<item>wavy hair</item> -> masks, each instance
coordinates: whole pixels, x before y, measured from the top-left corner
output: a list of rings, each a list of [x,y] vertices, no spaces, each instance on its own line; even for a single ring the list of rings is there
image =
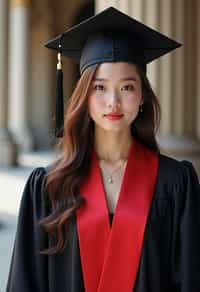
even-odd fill
[[[51,247],[41,252],[43,254],[55,254],[63,251],[67,242],[67,229],[70,223],[70,218],[75,212],[79,208],[84,204],[84,200],[79,191],[80,184],[88,174],[90,166],[91,157],[94,145],[94,123],[91,119],[88,110],[87,99],[91,82],[99,65],[93,65],[85,70],[80,78],[74,91],[66,106],[64,126],[64,134],[57,146],[62,150],[62,156],[58,160],[54,162],[46,176],[45,183],[45,187],[51,206],[51,214],[40,221],[40,226],[48,233],[49,237],[53,239],[55,244]],[[144,100],[143,108],[143,112],[138,114],[131,126],[131,134],[142,143],[155,152],[160,152],[155,138],[156,132],[159,126],[161,113],[159,103],[144,72],[136,67],[142,83],[142,92]]]

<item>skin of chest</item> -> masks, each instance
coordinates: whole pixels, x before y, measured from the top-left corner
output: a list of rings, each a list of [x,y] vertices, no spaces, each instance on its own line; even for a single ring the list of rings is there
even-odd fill
[[[115,211],[115,210],[119,196],[122,184],[125,170],[125,164],[119,171],[113,174],[113,183],[109,183],[108,180],[108,174],[106,174],[105,170],[101,169],[101,173],[102,181],[104,189],[108,209],[110,213],[114,213]]]

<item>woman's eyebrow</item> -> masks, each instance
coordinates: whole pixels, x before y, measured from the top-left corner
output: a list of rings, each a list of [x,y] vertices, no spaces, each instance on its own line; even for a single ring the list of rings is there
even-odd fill
[[[133,77],[124,77],[126,78],[122,78],[118,81],[137,81],[137,78]],[[94,78],[93,81],[107,81],[110,79],[102,78]]]
[[[135,81],[133,82],[137,81],[137,78],[133,77],[128,77],[120,79],[122,81]]]
[[[108,79],[102,78],[93,78],[93,81],[108,81]]]

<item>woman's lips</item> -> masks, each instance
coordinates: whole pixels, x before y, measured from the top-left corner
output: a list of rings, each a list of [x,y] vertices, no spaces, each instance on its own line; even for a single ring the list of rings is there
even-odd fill
[[[123,114],[116,114],[112,113],[114,114],[108,114],[104,115],[107,119],[115,121],[113,120],[120,120],[123,116]]]

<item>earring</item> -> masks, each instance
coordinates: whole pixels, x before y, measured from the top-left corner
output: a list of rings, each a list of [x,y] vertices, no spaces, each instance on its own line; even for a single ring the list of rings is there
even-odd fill
[[[143,113],[143,104],[141,104],[140,107],[140,112]]]

